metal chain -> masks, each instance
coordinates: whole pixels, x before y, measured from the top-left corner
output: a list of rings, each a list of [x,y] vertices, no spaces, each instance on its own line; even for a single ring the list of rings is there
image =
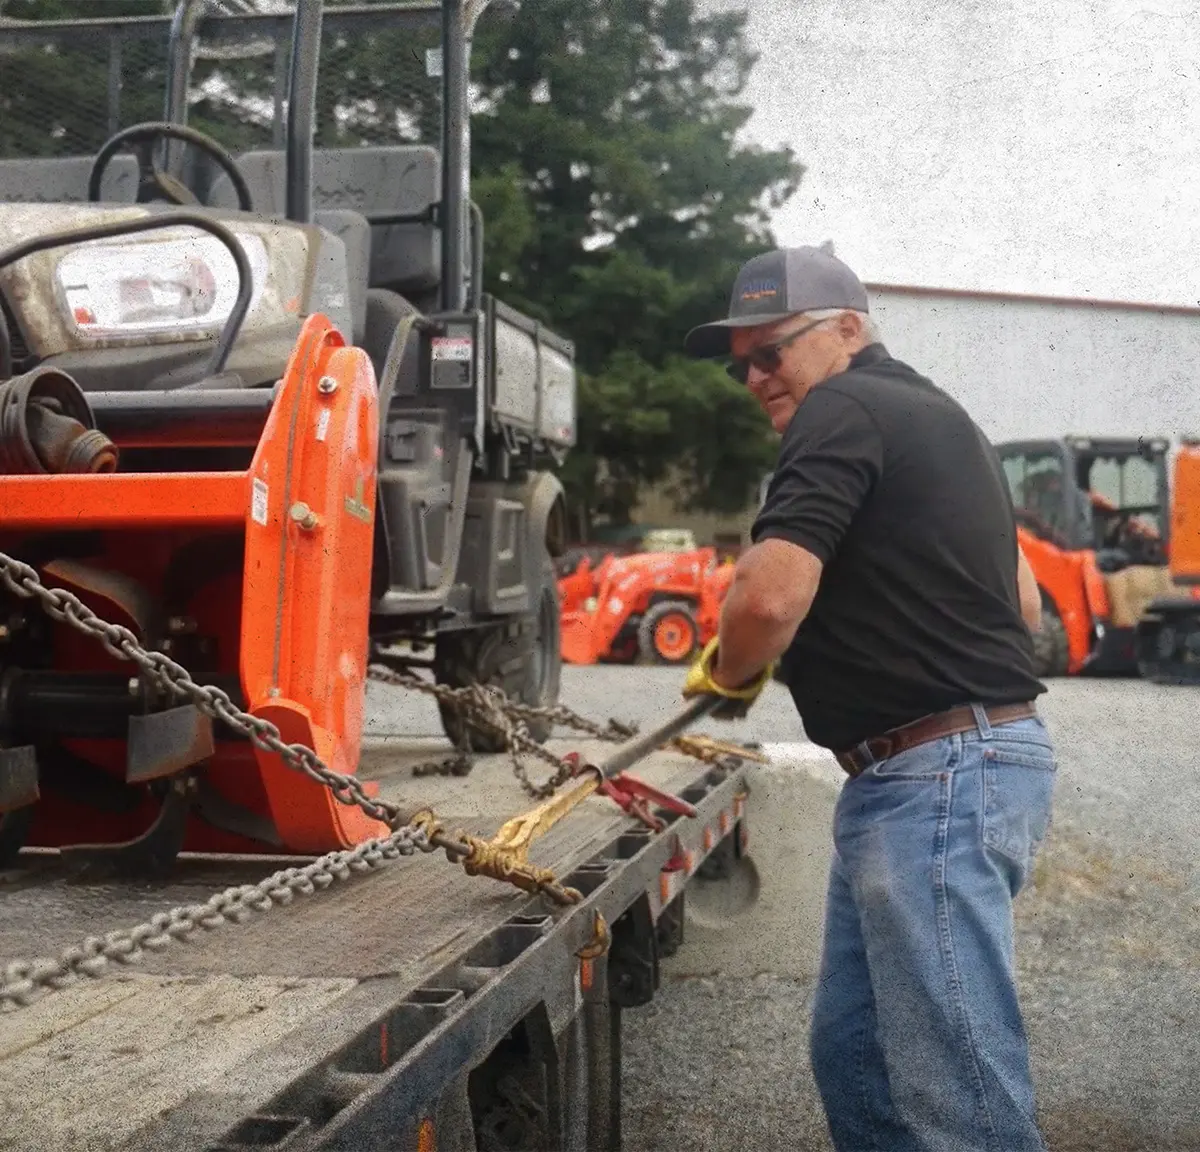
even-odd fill
[[[527,719],[542,712],[509,701],[502,689],[490,684],[474,684],[456,687],[430,682],[413,673],[372,664],[368,672],[371,678],[380,682],[430,695],[460,714],[465,724],[500,735],[510,755],[514,773],[525,793],[536,800],[547,799],[575,775],[576,764],[541,745],[530,735]],[[550,765],[555,771],[540,785],[533,783],[521,758],[522,754],[531,755]],[[443,765],[425,764],[417,766],[416,774],[425,775],[437,771],[455,772],[464,762],[464,749]]]
[[[254,911],[265,913],[277,905],[289,905],[296,895],[311,895],[330,886],[336,880],[348,880],[352,874],[372,871],[414,851],[431,852],[438,850],[423,827],[405,826],[386,837],[365,842],[352,849],[332,852],[306,865],[279,870],[259,883],[227,888],[201,904],[182,906],[157,914],[134,928],[86,938],[81,944],[68,947],[57,958],[10,962],[0,974],[0,1010],[28,1006],[44,992],[65,988],[83,976],[97,978],[104,974],[110,962],[128,965],[142,961],[146,951],[159,952],[199,929],[213,930],[230,922],[243,923]]]
[[[547,720],[552,727],[566,727],[606,742],[623,742],[637,735],[639,727],[610,718],[602,725],[581,715],[565,705],[533,706],[509,700],[497,686],[476,684],[457,688],[427,680],[411,672],[372,665],[368,674],[372,679],[429,695],[486,729],[502,736],[512,757],[514,773],[526,793],[536,799],[546,799],[571,776],[571,766],[536,742],[529,734],[528,723],[533,720]],[[667,746],[711,766],[726,767],[731,756],[740,758],[752,755],[748,749],[737,747],[697,734],[674,737]],[[444,761],[427,761],[413,768],[414,775],[466,775],[471,770],[470,750],[461,746],[454,756]],[[555,774],[542,786],[533,785],[518,755],[522,751],[538,757],[555,767]]]
[[[69,947],[56,959],[11,962],[0,977],[0,1009],[24,1006],[40,993],[63,987],[81,975],[99,976],[109,961],[132,964],[144,956],[144,949],[159,950],[199,927],[210,929],[290,901],[295,894],[309,895],[352,873],[374,869],[417,850],[424,852],[444,851],[449,859],[462,861],[472,875],[482,870],[473,863],[485,855],[486,843],[463,833],[448,836],[428,809],[406,817],[399,805],[369,797],[358,779],[330,770],[313,750],[302,744],[285,744],[277,727],[238,708],[221,688],[195,684],[187,670],[164,654],[145,650],[130,629],[104,621],[70,591],[45,587],[33,567],[0,552],[0,581],[19,598],[38,600],[48,615],[93,638],[116,658],[129,660],[166,689],[191,700],[202,711],[246,736],[255,745],[278,755],[286,766],[329,788],[338,802],[358,807],[393,830],[389,836],[371,839],[352,849],[332,852],[301,868],[283,870],[256,885],[246,885],[217,894],[204,904],[173,908],[133,928],[86,939],[82,945]],[[531,868],[520,871],[505,870],[502,877],[527,891],[540,892],[561,904],[576,903],[580,894],[559,884],[548,870]],[[494,706],[481,713],[493,716]]]
[[[38,994],[64,987],[82,975],[100,976],[110,961],[129,965],[200,928],[210,930],[291,901],[295,895],[310,895],[356,872],[370,871],[419,850],[428,854],[442,849],[449,859],[463,862],[469,874],[479,874],[488,844],[464,833],[448,836],[428,809],[408,816],[393,801],[371,799],[358,779],[331,770],[309,746],[284,743],[277,727],[238,708],[223,689],[196,684],[186,669],[162,653],[145,650],[129,628],[104,621],[70,591],[45,587],[34,567],[0,552],[0,581],[18,597],[37,600],[48,615],[99,641],[112,656],[133,662],[154,681],[249,739],[254,745],[279,756],[286,766],[327,787],[340,803],[353,806],[392,829],[390,835],[366,841],[352,849],[332,852],[302,867],[282,870],[256,884],[227,889],[202,904],[174,908],[130,929],[115,931],[68,948],[56,959],[10,962],[0,976],[0,1009],[27,1006]],[[575,763],[548,750],[530,735],[528,721],[539,718],[609,741],[627,740],[637,729],[610,719],[604,727],[561,705],[539,708],[511,702],[497,686],[476,684],[457,688],[426,681],[413,674],[372,665],[369,675],[376,680],[428,694],[462,714],[464,721],[499,734],[511,754],[514,772],[527,794],[545,800],[575,775]],[[547,869],[528,868],[520,872],[505,869],[498,875],[529,892],[541,892],[562,905],[577,902],[580,893],[562,887]],[[553,766],[554,773],[539,786],[531,781],[520,757],[525,752]],[[469,752],[465,747],[447,764],[418,766],[419,773],[448,770],[463,774],[470,769]],[[690,755],[712,763],[720,760],[711,750],[679,740],[671,742]]]

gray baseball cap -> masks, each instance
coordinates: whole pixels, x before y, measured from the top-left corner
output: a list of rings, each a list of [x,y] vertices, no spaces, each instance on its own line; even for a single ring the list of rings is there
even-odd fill
[[[685,352],[698,359],[729,356],[731,329],[775,323],[802,312],[838,308],[868,313],[867,291],[854,272],[826,248],[804,246],[773,251],[754,257],[743,266],[735,280],[727,318],[696,327],[685,337]]]

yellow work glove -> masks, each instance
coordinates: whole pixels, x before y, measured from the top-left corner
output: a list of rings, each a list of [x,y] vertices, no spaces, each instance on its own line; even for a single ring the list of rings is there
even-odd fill
[[[712,678],[711,669],[716,659],[718,641],[715,636],[705,646],[700,655],[689,670],[682,693],[685,699],[708,695],[723,697],[727,703],[722,704],[711,713],[713,719],[734,720],[744,718],[773,675],[775,665],[770,665],[764,669],[749,683],[737,688],[726,688],[716,684]]]

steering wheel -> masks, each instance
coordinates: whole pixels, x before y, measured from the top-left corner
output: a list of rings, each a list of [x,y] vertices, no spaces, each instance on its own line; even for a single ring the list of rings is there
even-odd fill
[[[1161,540],[1154,531],[1138,521],[1139,516],[1161,513],[1160,505],[1151,504],[1123,507],[1112,514],[1112,521],[1106,533],[1106,539],[1111,538],[1115,546],[1125,548],[1150,563],[1157,562],[1159,557],[1165,555]]]
[[[128,145],[137,156],[139,165],[138,204],[154,198],[155,192],[176,205],[201,206],[198,198],[178,179],[157,167],[153,158],[153,143],[164,137],[175,138],[195,145],[209,154],[229,177],[237,196],[239,209],[245,212],[254,212],[250,190],[232,155],[210,137],[192,128],[164,121],[153,121],[134,125],[115,134],[102,146],[91,168],[88,185],[89,202],[99,202],[102,177],[114,155]]]

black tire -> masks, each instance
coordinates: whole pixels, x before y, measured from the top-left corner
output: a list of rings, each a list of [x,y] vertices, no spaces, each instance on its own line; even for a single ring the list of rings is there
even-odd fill
[[[638,652],[642,658],[657,664],[681,664],[691,659],[699,646],[699,628],[695,619],[693,606],[688,601],[661,601],[649,608],[640,621],[638,629]],[[658,628],[673,619],[680,628],[680,646],[665,655],[656,643],[656,633]]]
[[[1161,685],[1200,685],[1200,666],[1188,659],[1188,652],[1196,647],[1200,624],[1190,604],[1181,611],[1171,607],[1148,608],[1136,629],[1136,653],[1139,676],[1150,682]]]
[[[0,869],[6,869],[16,864],[20,852],[25,843],[33,821],[35,806],[31,804],[0,815]]]
[[[1043,593],[1041,630],[1032,634],[1035,663],[1035,673],[1039,679],[1055,678],[1067,675],[1069,663],[1069,650],[1067,633],[1061,617],[1053,601],[1047,594]]]
[[[534,611],[498,625],[442,634],[437,640],[434,667],[436,681],[456,688],[481,682],[499,687],[510,700],[534,707],[550,707],[558,703],[561,684],[561,621],[557,581],[553,562],[548,553],[542,553]],[[438,703],[444,732],[455,745],[482,754],[506,751],[503,737],[465,722],[459,714]],[[547,720],[534,720],[527,724],[530,735],[540,743],[550,738],[553,725]]]
[[[686,892],[682,892],[663,908],[655,927],[658,951],[660,958],[672,958],[684,943],[686,918],[685,906]]]

